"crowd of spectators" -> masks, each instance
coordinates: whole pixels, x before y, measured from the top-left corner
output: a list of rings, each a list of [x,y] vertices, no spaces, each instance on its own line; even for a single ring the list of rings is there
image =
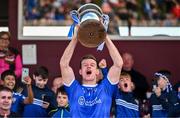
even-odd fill
[[[81,6],[84,4],[89,3],[94,3],[101,7],[103,13],[108,14],[110,17],[109,31],[108,32],[112,34],[116,34],[118,33],[117,26],[179,26],[180,24],[180,0],[72,0],[25,0],[24,3],[24,7],[25,25],[56,25],[63,26],[70,25],[72,24],[72,20],[70,15],[70,11],[72,10],[76,10]]]

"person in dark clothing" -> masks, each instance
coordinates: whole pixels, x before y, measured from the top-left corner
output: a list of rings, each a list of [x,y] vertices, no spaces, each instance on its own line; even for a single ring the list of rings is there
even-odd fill
[[[127,53],[123,53],[122,57],[123,59],[123,63],[124,61],[122,72],[124,72],[129,73],[132,78],[132,80],[135,85],[135,90],[133,91],[134,93],[134,97],[141,103],[145,98],[146,100],[146,92],[148,91],[149,87],[148,83],[145,76],[141,74],[141,73],[137,71],[133,68],[134,62],[133,56],[129,53],[125,52]]]
[[[173,87],[173,88],[177,93],[177,95],[180,103],[180,81],[176,83]]]
[[[19,80],[21,76],[22,72],[22,63],[21,56],[17,49],[12,47],[10,47],[11,37],[11,36],[10,32],[2,31],[0,33],[0,75],[5,71],[10,69],[10,70],[14,71],[15,74],[18,79]]]
[[[167,71],[162,70],[160,71],[159,71],[154,74],[153,85],[153,93],[150,98],[151,108],[152,106],[152,111],[151,116],[154,117],[179,117],[180,115],[180,104],[178,103],[178,99],[175,91],[173,91],[172,86],[169,81],[169,72]]]
[[[34,100],[32,104],[25,105],[24,108],[23,117],[46,117],[50,116],[48,114],[52,109],[56,108],[57,104],[55,99],[55,95],[53,91],[47,87],[47,85],[49,73],[47,68],[43,66],[41,66],[37,68],[33,75],[33,79],[35,80],[35,85],[32,85],[32,89],[34,94]],[[25,88],[22,93],[25,96],[27,96],[27,91]]]

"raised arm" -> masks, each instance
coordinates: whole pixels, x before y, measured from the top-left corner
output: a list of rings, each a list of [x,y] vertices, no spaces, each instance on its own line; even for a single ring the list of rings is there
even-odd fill
[[[29,76],[25,77],[24,81],[25,80],[26,81],[25,85],[26,83],[28,95],[24,100],[24,104],[29,104],[33,103],[33,100],[34,96],[31,84],[31,80],[32,81],[30,77]]]
[[[66,48],[61,58],[60,62],[60,66],[62,77],[64,83],[68,85],[72,82],[73,79],[75,79],[75,76],[73,71],[69,64],[72,57],[74,51],[77,44],[77,42],[76,35],[74,35],[71,41],[67,47]]]
[[[123,63],[123,61],[120,54],[115,46],[108,36],[107,34],[105,41],[107,47],[110,55],[112,59],[113,63],[113,64],[110,68],[108,74],[108,76],[111,82],[114,83],[118,83],[119,81],[119,79]]]

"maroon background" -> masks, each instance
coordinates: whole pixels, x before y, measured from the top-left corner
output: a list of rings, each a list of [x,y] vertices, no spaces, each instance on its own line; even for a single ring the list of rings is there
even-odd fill
[[[172,82],[174,83],[179,80],[180,76],[180,41],[171,41],[171,39],[168,41],[148,41],[148,39],[143,40],[145,41],[113,41],[117,47],[120,53],[127,51],[133,54],[134,55],[135,63],[135,68],[142,73],[147,77],[149,82],[150,82],[151,79],[154,72],[160,69],[167,69],[171,71],[172,71],[173,77]],[[10,31],[12,34],[12,46],[18,48],[21,53],[22,48],[22,44],[36,44],[37,46],[37,65],[25,66],[23,67],[29,67],[30,69],[30,73],[32,73],[37,66],[42,65],[47,66],[50,72],[50,78],[52,79],[53,76],[60,74],[59,61],[60,58],[66,46],[68,45],[69,41],[32,41],[25,41],[19,40],[17,39],[18,25],[17,27],[18,12],[17,10],[18,0],[9,0],[9,27]],[[87,53],[91,53],[95,55],[99,60],[103,58],[107,59],[109,65],[112,63],[106,48],[101,52],[97,52],[96,49],[91,49],[85,48],[79,44],[78,45],[73,56],[71,64],[74,69],[75,69],[75,73],[78,73],[79,63],[80,57]],[[51,85],[51,79],[48,84]]]

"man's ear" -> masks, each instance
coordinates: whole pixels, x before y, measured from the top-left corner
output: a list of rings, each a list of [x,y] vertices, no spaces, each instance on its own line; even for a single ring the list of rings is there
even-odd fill
[[[49,79],[45,79],[45,83],[47,84],[48,80]]]
[[[82,75],[82,71],[83,70],[79,69],[79,74]]]
[[[100,73],[100,69],[96,69],[96,75],[99,75]]]
[[[0,80],[1,85],[4,85],[4,80]]]
[[[131,86],[132,92],[135,88],[135,86],[133,82],[131,82]]]

